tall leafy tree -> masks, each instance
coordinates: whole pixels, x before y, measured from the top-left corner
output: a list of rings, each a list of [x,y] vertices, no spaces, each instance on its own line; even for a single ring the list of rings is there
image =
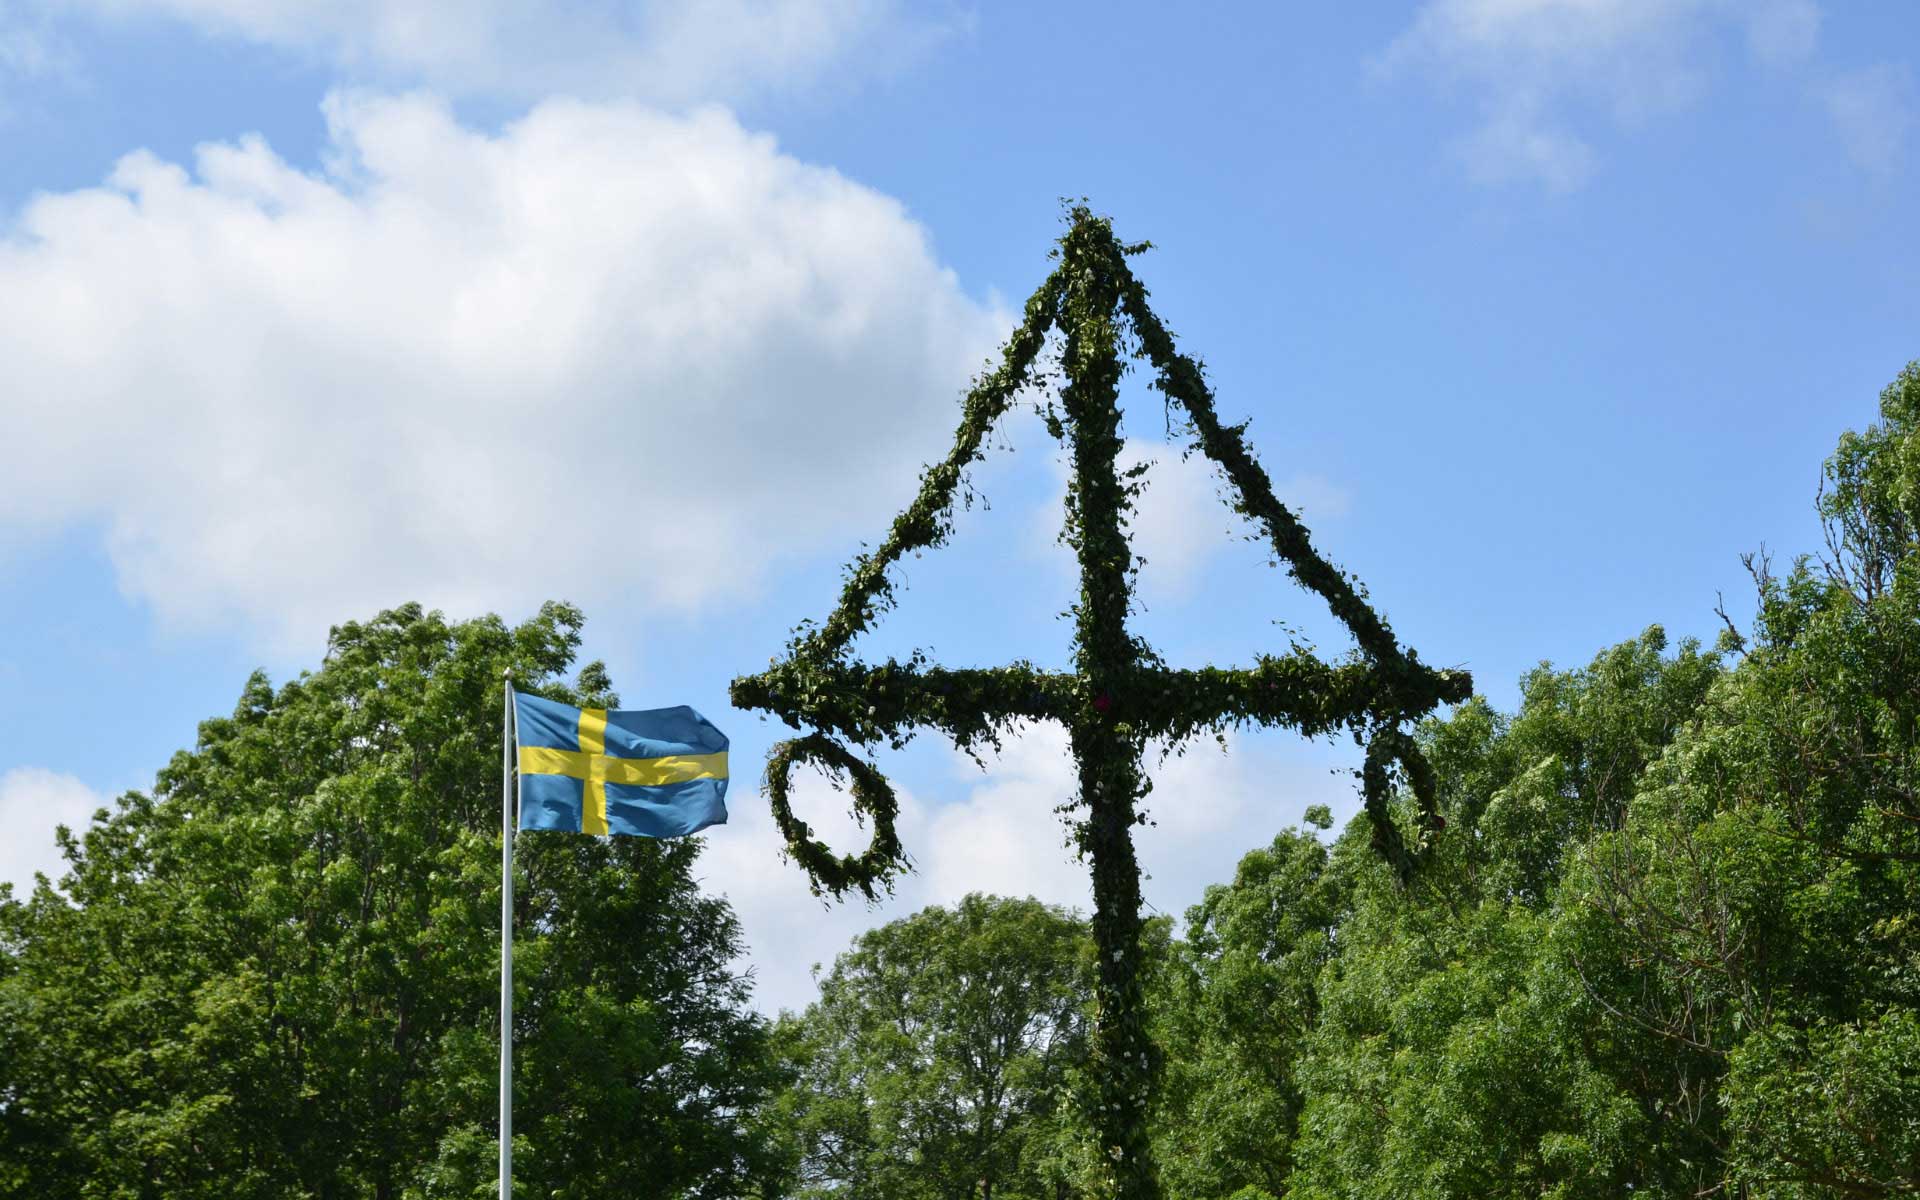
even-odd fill
[[[1780,579],[1756,562],[1761,604],[1746,658],[1714,691],[1702,719],[1646,774],[1628,827],[1596,844],[1575,884],[1592,900],[1569,911],[1571,932],[1595,952],[1616,946],[1596,991],[1608,1006],[1651,1033],[1672,1060],[1692,1062],[1691,1076],[1650,1075],[1664,1117],[1680,1103],[1711,1166],[1702,1184],[1785,1197],[1901,1195],[1920,1189],[1920,818],[1920,366],[1914,363],[1881,394],[1881,421],[1844,437],[1826,465],[1820,502],[1828,553],[1799,561]]]
[[[1072,1091],[1085,1058],[1093,980],[1089,929],[1078,917],[1035,901],[973,895],[950,908],[935,907],[863,934],[822,979],[819,999],[801,1015],[785,1019],[783,1031],[798,1077],[785,1109],[801,1155],[802,1195],[850,1195],[877,1200],[1034,1200],[1076,1194]]]
[[[1426,869],[1404,890],[1363,852],[1362,827],[1351,828],[1330,853],[1353,892],[1334,935],[1338,948],[1314,981],[1319,1014],[1297,1068],[1303,1108],[1288,1195],[1307,1197],[1615,1197],[1633,1181],[1633,1140],[1642,1133],[1632,1096],[1593,1062],[1595,1022],[1573,966],[1552,952],[1559,879],[1585,839],[1621,823],[1641,772],[1692,718],[1720,670],[1717,657],[1688,642],[1672,653],[1657,626],[1570,672],[1541,667],[1523,679],[1520,711],[1507,717],[1478,699],[1421,732],[1437,777],[1445,819]]]
[[[575,609],[553,604],[516,629],[491,618],[455,624],[412,605],[334,629],[324,665],[276,689],[256,674],[231,717],[203,722],[195,748],[174,756],[151,794],[130,794],[63,843],[69,867],[61,883],[0,906],[0,1195],[42,1197],[423,1197],[491,1194],[495,1130],[499,875],[499,717],[502,673],[571,703],[617,703],[598,663],[563,684],[583,619]],[[690,874],[699,843],[527,834],[516,852],[516,1185],[523,1196],[736,1195],[776,1184],[777,1161],[753,1114],[774,1079],[765,1024],[746,1008],[747,983],[732,969],[739,933],[725,902],[700,894]]]
[[[1155,1122],[1156,1152],[1167,1194],[1175,1200],[1226,1197],[1248,1187],[1273,1196],[1284,1193],[1292,1167],[1292,1150],[1303,1098],[1296,1073],[1309,1034],[1318,1020],[1317,977],[1335,953],[1335,934],[1349,899],[1348,879],[1313,832],[1288,830],[1241,860],[1232,883],[1208,887],[1201,903],[1187,911],[1187,939],[1177,945],[1154,990],[1159,1040],[1165,1054],[1165,1080]],[[1331,815],[1321,806],[1308,813],[1309,829],[1329,828]]]
[[[1920,928],[1920,748],[1915,738],[1920,652],[1920,367],[1909,367],[1882,397],[1882,421],[1844,439],[1827,465],[1820,503],[1828,552],[1777,577],[1756,560],[1760,612],[1749,636],[1730,628],[1716,655],[1687,644],[1670,656],[1657,630],[1599,656],[1585,671],[1532,673],[1512,718],[1475,703],[1423,731],[1448,818],[1428,873],[1404,894],[1356,857],[1354,908],[1337,928],[1338,951],[1316,981],[1321,1016],[1299,1070],[1306,1097],[1290,1194],[1303,1197],[1716,1195],[1795,1198],[1898,1195],[1920,1190]]]

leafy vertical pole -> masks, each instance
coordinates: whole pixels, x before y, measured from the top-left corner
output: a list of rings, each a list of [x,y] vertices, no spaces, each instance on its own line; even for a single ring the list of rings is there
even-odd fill
[[[901,747],[920,729],[937,729],[964,750],[991,745],[1018,722],[1048,720],[1066,726],[1079,775],[1073,833],[1092,874],[1099,970],[1090,1119],[1109,1197],[1150,1200],[1159,1193],[1145,1129],[1154,1076],[1140,975],[1140,877],[1131,836],[1147,786],[1141,763],[1150,739],[1169,743],[1246,724],[1290,727],[1310,737],[1345,729],[1367,750],[1361,781],[1377,847],[1403,878],[1415,870],[1440,823],[1431,771],[1404,726],[1442,703],[1464,700],[1472,690],[1466,672],[1429,669],[1401,645],[1353,584],[1314,550],[1305,526],[1275,498],[1239,427],[1220,423],[1199,364],[1179,352],[1125,261],[1148,247],[1117,242],[1107,221],[1077,207],[1055,256],[1059,263],[1030,299],[996,366],[977,379],[965,398],[953,449],[922,476],[920,491],[877,548],[850,563],[840,602],[823,623],[804,622],[767,671],[733,680],[732,699],[738,707],[770,711],[806,734],[775,746],[767,763],[765,794],[791,855],[822,895],[879,894],[908,863],[894,827],[897,804],[883,774],[845,745]],[[1072,462],[1065,530],[1081,569],[1071,672],[1042,672],[1021,661],[997,668],[955,670],[929,663],[922,653],[876,665],[853,660],[848,648],[893,602],[892,568],[905,554],[944,544],[951,532],[954,500],[988,433],[1035,378],[1034,365],[1051,332],[1060,337],[1064,378],[1056,407],[1042,406],[1051,435],[1068,444]],[[1184,414],[1194,450],[1212,461],[1231,490],[1234,509],[1258,528],[1297,583],[1320,596],[1355,637],[1356,653],[1335,667],[1300,649],[1238,669],[1173,670],[1127,628],[1135,561],[1125,532],[1138,480],[1117,465],[1122,439],[1118,394],[1129,345],[1155,369],[1152,385]],[[874,827],[870,845],[859,855],[835,854],[790,809],[792,768],[807,761],[851,781],[852,808]],[[1412,839],[1389,800],[1398,777],[1414,796]]]
[[[1071,445],[1072,470],[1067,501],[1067,537],[1079,560],[1082,584],[1076,607],[1074,662],[1082,687],[1070,723],[1070,742],[1078,769],[1083,817],[1077,831],[1080,851],[1090,861],[1094,902],[1093,926],[1099,981],[1093,1043],[1097,1146],[1116,1197],[1144,1200],[1157,1194],[1144,1122],[1150,1069],[1139,964],[1140,878],[1131,834],[1142,789],[1142,743],[1126,719],[1127,675],[1142,655],[1126,630],[1133,558],[1124,532],[1133,486],[1117,466],[1122,442],[1118,393],[1121,371],[1114,265],[1100,259],[1115,248],[1088,226],[1078,225],[1067,237],[1064,259],[1071,264],[1063,317],[1067,384],[1061,389],[1061,408]]]

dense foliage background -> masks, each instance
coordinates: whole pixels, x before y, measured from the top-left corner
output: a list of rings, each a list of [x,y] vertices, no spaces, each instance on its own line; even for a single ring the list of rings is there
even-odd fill
[[[250,680],[232,717],[203,723],[196,749],[175,756],[151,796],[131,794],[65,847],[70,865],[62,888],[0,903],[0,1195],[26,1197],[420,1197],[492,1195],[495,1177],[499,939],[499,731],[503,671],[555,698],[605,705],[617,702],[596,663],[567,685],[557,679],[578,646],[579,612],[553,604],[518,629],[490,619],[454,625],[410,607],[335,629],[325,666],[274,691],[262,677]],[[516,847],[516,1182],[527,1197],[627,1196],[642,1178],[664,1194],[723,1197],[757,1188],[778,1164],[752,1123],[773,1079],[764,1023],[747,1008],[736,923],[724,902],[699,894],[689,872],[699,843],[527,834]]]
[[[1439,783],[1442,824],[1410,885],[1372,851],[1364,818],[1334,837],[1324,809],[1254,850],[1175,927],[1155,924],[1146,974],[1159,1087],[1150,1126],[1162,1184],[1172,1197],[1883,1197],[1920,1192],[1920,364],[1883,393],[1881,422],[1841,439],[1818,498],[1828,544],[1781,568],[1755,557],[1756,615],[1705,645],[1650,628],[1575,669],[1536,669],[1512,714],[1475,699],[1419,731]],[[497,878],[496,720],[502,669],[558,698],[613,702],[597,666],[564,685],[581,618],[557,605],[518,630],[402,610],[337,630],[326,665],[275,692],[260,678],[157,781],[71,841],[64,887],[0,901],[0,1196],[480,1196],[491,1188]],[[869,932],[823,975],[817,1003],[769,1024],[749,1011],[730,912],[690,882],[698,843],[528,837],[519,892],[520,1182],[526,1196],[1064,1197],[1088,1194],[1086,1045],[1094,964],[1083,920],[1032,901],[976,896]]]

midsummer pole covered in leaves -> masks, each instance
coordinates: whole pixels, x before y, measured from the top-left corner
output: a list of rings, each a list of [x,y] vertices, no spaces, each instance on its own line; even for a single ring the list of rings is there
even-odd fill
[[[1032,296],[997,365],[968,391],[952,451],[925,471],[919,493],[876,550],[851,562],[840,603],[823,623],[804,622],[769,670],[733,681],[735,705],[774,713],[805,734],[775,746],[767,763],[766,792],[789,851],[824,896],[877,895],[908,862],[895,830],[896,801],[882,773],[848,747],[902,746],[918,729],[937,729],[966,751],[993,744],[1018,721],[1053,720],[1068,729],[1080,786],[1071,806],[1075,842],[1092,872],[1098,973],[1089,1117],[1108,1195],[1135,1200],[1159,1195],[1145,1124],[1156,1068],[1147,1035],[1140,966],[1140,878],[1131,835],[1149,784],[1141,767],[1145,746],[1251,724],[1292,728],[1310,736],[1346,729],[1366,748],[1362,788],[1376,846],[1404,878],[1414,870],[1439,819],[1432,774],[1406,729],[1408,723],[1472,691],[1466,672],[1431,669],[1401,645],[1348,579],[1313,550],[1307,529],[1277,498],[1238,426],[1221,423],[1199,364],[1177,350],[1126,261],[1150,246],[1118,242],[1107,219],[1076,206],[1049,275]],[[944,544],[951,532],[954,500],[988,433],[1030,384],[1050,333],[1058,336],[1064,382],[1040,407],[1048,428],[1071,452],[1065,537],[1081,564],[1071,672],[1043,672],[1022,661],[998,668],[952,670],[930,663],[922,653],[873,665],[853,660],[849,646],[895,601],[889,570],[904,554]],[[1129,358],[1143,359],[1191,442],[1226,478],[1234,509],[1256,525],[1297,582],[1322,597],[1359,646],[1346,662],[1330,666],[1301,649],[1238,669],[1173,669],[1127,628],[1136,564],[1125,531],[1140,482],[1116,463],[1122,440],[1118,390]],[[852,805],[874,830],[864,853],[835,854],[790,809],[790,771],[804,761],[851,779]],[[1417,828],[1403,831],[1387,806],[1397,771],[1412,786]]]

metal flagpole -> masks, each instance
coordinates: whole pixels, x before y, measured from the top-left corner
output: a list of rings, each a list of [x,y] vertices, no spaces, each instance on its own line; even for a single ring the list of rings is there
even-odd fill
[[[513,691],[509,669],[504,675],[502,789],[502,893],[501,994],[499,1128],[499,1200],[511,1200],[512,1154],[511,1106],[512,1102],[512,965],[514,805],[512,795],[513,759]]]

